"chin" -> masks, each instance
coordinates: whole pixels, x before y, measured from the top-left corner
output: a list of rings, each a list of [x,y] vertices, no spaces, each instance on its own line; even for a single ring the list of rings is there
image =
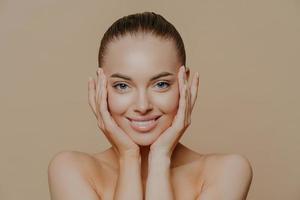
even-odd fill
[[[159,137],[171,124],[172,120],[165,117],[161,117],[158,122],[157,126],[149,132],[140,132],[136,130],[135,130],[131,127],[130,126],[127,119],[125,120],[120,120],[121,123],[119,123],[120,126],[126,133],[137,145],[142,146],[149,146],[155,142]]]
[[[159,137],[160,133],[156,130],[156,131],[148,133],[141,133],[133,131],[132,130],[129,134],[128,132],[129,137],[138,145],[141,146],[149,146],[155,142],[158,137]]]
[[[137,145],[145,147],[150,147],[151,146],[153,142],[149,142],[145,141],[147,142],[135,142]]]

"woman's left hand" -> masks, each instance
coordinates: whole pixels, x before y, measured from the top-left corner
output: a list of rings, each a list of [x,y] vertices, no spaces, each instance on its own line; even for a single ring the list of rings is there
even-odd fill
[[[186,75],[185,67],[181,66],[178,73],[179,92],[180,96],[178,110],[176,116],[174,117],[172,125],[162,133],[158,139],[150,146],[150,151],[151,155],[155,155],[159,154],[171,158],[172,153],[181,137],[190,124],[191,122],[191,114],[197,97],[199,82],[199,73],[194,74],[193,79],[189,85]]]

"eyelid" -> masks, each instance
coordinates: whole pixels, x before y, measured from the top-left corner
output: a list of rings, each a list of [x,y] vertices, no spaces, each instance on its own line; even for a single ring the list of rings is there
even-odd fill
[[[166,90],[170,88],[174,81],[166,80],[160,80],[156,82],[155,82],[154,86],[155,88],[158,84],[159,83],[164,83],[168,85],[166,87],[158,88],[160,90]]]
[[[114,86],[120,84],[127,84],[125,85],[130,86],[130,84],[125,81],[115,81],[115,83],[114,81],[112,85]]]
[[[175,80],[159,80],[154,83],[156,84],[161,82],[165,82],[171,85],[174,81]]]
[[[170,82],[170,80],[158,80],[155,82]]]
[[[129,84],[125,83],[127,82],[121,81],[120,81],[113,83],[112,86],[114,89],[121,93],[123,93],[128,92],[126,91],[130,89],[130,88]],[[119,84],[120,86],[122,84],[126,85],[126,89],[122,89],[118,88]]]
[[[150,85],[153,85],[155,86],[159,83],[163,83],[161,82],[168,84],[169,86],[167,87],[169,87],[176,81],[172,80],[167,80],[163,79],[165,80],[160,80],[154,81],[154,83]],[[112,83],[112,87],[116,88],[117,90],[116,86],[120,84],[124,84],[129,88],[131,88],[130,83],[126,82],[128,81],[123,81],[123,80],[121,81],[116,81]]]
[[[155,84],[162,83],[171,83],[169,81],[165,80],[158,80],[160,81],[156,81]]]

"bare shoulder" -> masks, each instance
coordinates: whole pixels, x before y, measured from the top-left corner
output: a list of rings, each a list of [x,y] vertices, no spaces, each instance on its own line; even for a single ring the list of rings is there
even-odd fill
[[[236,173],[240,173],[244,174],[248,178],[252,177],[253,172],[250,161],[244,156],[240,154],[224,154],[218,153],[220,154],[208,154],[204,156],[203,157],[203,162],[206,173],[206,178],[212,179],[216,179],[219,175],[223,173],[228,174],[229,172]]]
[[[89,154],[77,151],[61,151],[53,156],[49,163],[48,168],[48,180],[51,197],[51,199],[77,199],[91,197],[88,199],[100,199],[99,195],[92,179],[94,173],[99,171],[95,169],[101,167],[96,165],[100,164],[91,156]]]
[[[252,167],[250,162],[245,156],[238,154],[208,154],[204,156],[203,166],[204,164],[203,177],[204,183],[200,195],[200,197],[204,199],[210,197],[219,198],[222,197],[227,197],[222,199],[245,199],[246,197],[252,181],[253,173]]]
[[[100,163],[91,155],[87,153],[78,151],[62,151],[57,153],[52,157],[52,158],[49,163],[48,170],[51,166],[56,165],[63,166],[67,165],[66,166],[76,169],[75,168],[81,172],[79,173],[85,173],[85,174],[89,173],[91,168],[100,167]]]

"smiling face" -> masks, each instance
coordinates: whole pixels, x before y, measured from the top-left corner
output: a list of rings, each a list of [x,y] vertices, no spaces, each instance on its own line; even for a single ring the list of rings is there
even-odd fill
[[[108,97],[108,108],[113,118],[122,130],[126,132],[136,144],[143,146],[151,145],[171,124],[177,112],[179,99],[179,93],[177,75],[180,65],[174,42],[156,37],[149,34],[143,35],[139,34],[135,36],[126,35],[110,43],[106,52],[104,62],[102,67],[108,81],[107,85]]]

